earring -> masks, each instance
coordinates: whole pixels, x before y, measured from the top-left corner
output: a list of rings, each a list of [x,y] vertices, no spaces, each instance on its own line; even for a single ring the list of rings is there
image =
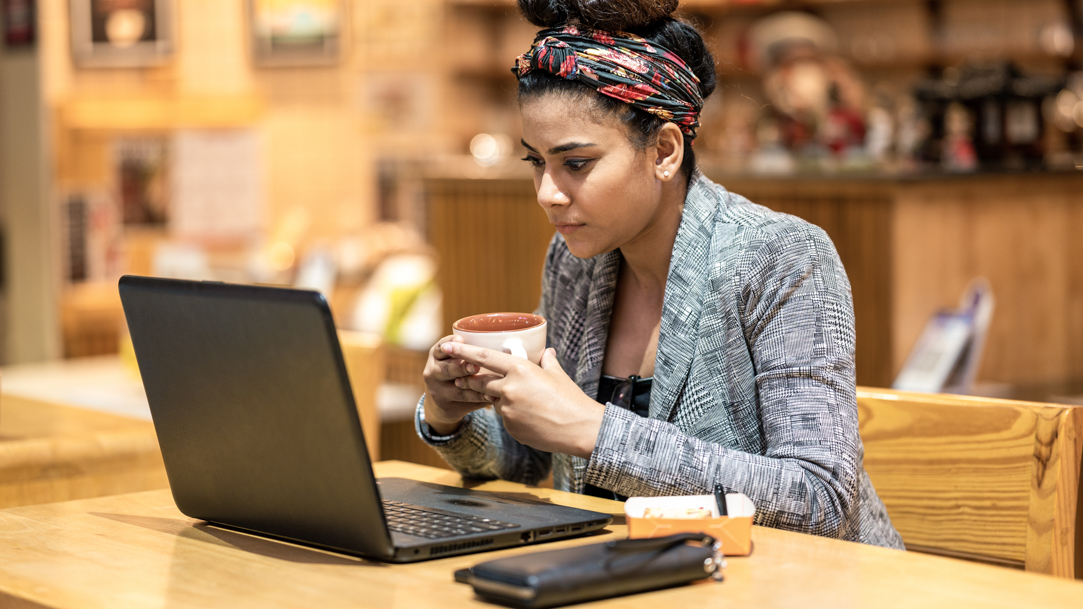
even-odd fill
[[[666,178],[668,178],[670,176],[670,172],[667,170],[663,172],[663,176]]]

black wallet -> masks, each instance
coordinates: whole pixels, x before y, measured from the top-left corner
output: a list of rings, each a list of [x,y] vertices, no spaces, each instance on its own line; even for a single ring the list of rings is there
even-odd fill
[[[508,605],[538,609],[664,588],[710,577],[720,580],[723,561],[716,539],[700,534],[681,534],[660,538],[613,541],[533,553],[488,561],[455,573],[456,581],[471,584],[479,597]]]

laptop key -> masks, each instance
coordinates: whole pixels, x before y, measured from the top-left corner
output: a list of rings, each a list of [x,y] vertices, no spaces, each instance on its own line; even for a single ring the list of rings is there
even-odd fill
[[[399,502],[384,501],[383,506],[388,527],[393,531],[434,539],[495,531],[504,529],[519,528],[519,525],[476,516],[456,515],[435,511]]]

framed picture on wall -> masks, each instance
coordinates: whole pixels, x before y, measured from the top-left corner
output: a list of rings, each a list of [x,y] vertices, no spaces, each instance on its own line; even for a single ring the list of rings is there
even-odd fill
[[[168,60],[174,51],[173,0],[70,0],[72,52],[76,65],[83,67],[135,67],[159,65]]]
[[[343,44],[343,31],[347,23],[345,3],[341,0],[249,0],[250,27],[252,39],[253,62],[258,66],[274,67],[281,66],[326,65],[339,62]]]

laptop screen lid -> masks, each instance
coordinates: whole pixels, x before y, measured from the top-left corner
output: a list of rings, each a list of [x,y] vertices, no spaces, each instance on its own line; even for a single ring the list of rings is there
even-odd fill
[[[124,276],[118,288],[176,506],[190,517],[370,557],[385,558],[395,555],[329,308],[320,293],[304,290]]]

